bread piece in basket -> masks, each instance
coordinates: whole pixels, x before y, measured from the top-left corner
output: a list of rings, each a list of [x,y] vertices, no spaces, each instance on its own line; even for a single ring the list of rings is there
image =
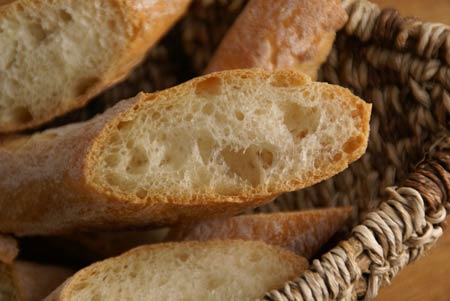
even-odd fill
[[[352,210],[349,206],[345,208],[332,208],[292,212],[283,212],[264,214],[253,214],[243,215],[227,218],[222,218],[207,220],[196,223],[179,225],[171,229],[168,235],[168,240],[178,241],[187,240],[194,240],[201,241],[219,239],[233,239],[256,240],[263,241],[269,244],[280,246],[307,258],[312,258],[331,237],[345,225],[351,215]]]
[[[30,136],[6,138],[0,146],[0,173],[9,176],[0,178],[0,231],[27,234],[57,233],[67,230],[111,229],[129,226],[162,225],[233,214],[269,201],[281,193],[312,185],[341,171],[365,152],[371,106],[341,87],[313,82],[305,75],[292,71],[269,72],[254,69],[227,71],[203,76],[173,88],[153,94],[140,94],[136,97],[122,102],[91,121],[50,130]]]
[[[260,242],[230,240],[223,241],[168,243],[136,248],[118,257],[112,258],[92,265],[78,272],[45,300],[50,301],[107,300],[113,301],[130,300],[140,301],[149,300],[221,300],[235,300],[252,301],[262,297],[266,290],[279,286],[285,279],[289,279],[302,272],[307,266],[307,260],[286,250]]]
[[[0,54],[0,132],[11,132],[37,126],[75,108],[81,107],[90,99],[126,76],[136,64],[140,62],[148,50],[186,10],[190,0],[153,1],[137,0],[78,1],[66,0],[57,1],[43,0],[15,0],[0,3],[0,44],[2,48]]]
[[[257,67],[272,71],[285,68],[299,70],[316,79],[320,66],[326,59],[333,44],[336,32],[344,25],[347,18],[346,12],[341,6],[338,0],[280,0],[276,1],[266,0],[253,0],[248,2],[245,8],[228,31],[208,65],[205,72],[209,72],[240,68],[248,68]]]

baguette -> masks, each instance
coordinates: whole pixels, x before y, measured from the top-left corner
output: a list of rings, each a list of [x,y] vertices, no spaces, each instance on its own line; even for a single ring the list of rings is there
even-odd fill
[[[320,65],[325,61],[332,47],[336,33],[345,23],[348,16],[338,0],[250,0],[242,12],[238,17],[225,36],[213,56],[206,69],[206,73],[230,69],[259,67],[271,71],[279,69],[295,69],[308,74],[311,78],[316,79]]]
[[[0,55],[0,132],[10,132],[30,128],[48,121],[61,114],[82,106],[89,100],[110,86],[124,78],[143,57],[147,51],[187,9],[190,0],[155,1],[139,0],[74,1],[70,0],[17,0],[0,3],[0,44],[2,48]]]
[[[268,290],[277,288],[286,281],[299,275],[307,266],[307,260],[283,249],[267,245],[261,242],[229,241],[210,241],[201,242],[170,243],[139,247],[120,256],[103,261],[90,266],[80,271],[68,280],[45,300],[50,301],[106,300],[110,301],[121,300],[165,300],[169,301],[176,300],[233,300],[252,301],[261,297]]]
[[[0,179],[0,231],[19,235],[56,234],[61,232],[173,224],[219,216],[233,215],[271,200],[283,192],[295,190],[314,184],[341,171],[364,153],[367,144],[371,106],[341,87],[312,82],[306,75],[292,71],[279,71],[271,73],[258,69],[228,71],[207,75],[158,93],[144,94],[120,103],[91,121],[50,130],[30,136],[7,138],[0,145],[0,173],[9,175]]]
[[[8,238],[5,243],[0,243],[0,254],[11,254],[10,249],[14,247],[16,251],[14,256],[8,256],[7,261],[3,261],[4,257],[0,256],[0,300],[5,301],[34,301],[41,300],[54,290],[70,276],[74,272],[68,269],[54,266],[45,265],[16,260],[17,252],[17,243],[13,238]]]
[[[219,240],[230,239],[257,240],[263,241],[269,244],[280,246],[306,258],[311,259],[330,238],[340,229],[345,225],[352,213],[352,209],[349,207],[345,208],[340,208],[324,209],[295,212],[286,212],[263,214],[242,215],[229,218],[215,219],[188,225],[180,225],[171,229],[167,239],[175,241],[194,240],[200,241],[221,239]]]

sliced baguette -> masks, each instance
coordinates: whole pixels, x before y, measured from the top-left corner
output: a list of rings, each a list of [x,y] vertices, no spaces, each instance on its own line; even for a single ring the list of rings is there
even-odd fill
[[[286,281],[299,275],[307,266],[307,261],[303,258],[280,248],[267,245],[261,242],[232,241],[225,241],[170,243],[139,247],[120,256],[97,263],[82,270],[66,281],[62,286],[45,300],[50,301],[106,300],[110,301],[121,300],[164,300],[169,301],[182,300],[186,301],[203,300],[233,300],[252,301],[262,297],[265,292],[278,287]]]
[[[88,100],[126,76],[137,63],[141,61],[147,51],[185,11],[191,0],[105,0],[76,1],[70,0],[17,0],[0,3],[0,44],[2,48],[0,55],[0,132],[11,132],[36,126],[72,109],[83,106]]]
[[[91,121],[46,131],[32,136],[6,138],[0,145],[0,173],[9,175],[0,179],[0,231],[19,235],[57,233],[70,230],[114,229],[128,226],[165,225],[234,214],[270,201],[282,192],[296,190],[316,183],[341,171],[364,153],[367,144],[371,106],[341,87],[312,82],[306,75],[292,71],[279,71],[271,73],[257,69],[228,71],[206,75],[165,91],[152,94],[140,94],[135,98],[122,102]]]
[[[294,252],[309,259],[313,257],[330,238],[345,225],[352,213],[352,208],[341,208],[323,209],[295,212],[286,212],[263,214],[242,215],[229,218],[214,219],[192,224],[182,225],[172,228],[168,235],[167,240],[178,241],[189,240],[206,241],[204,240],[227,239],[260,240],[270,244],[279,246]]]
[[[294,69],[304,72],[315,79],[320,66],[326,59],[334,42],[335,34],[345,23],[348,17],[339,0],[250,0],[242,12],[238,17],[225,36],[213,56],[206,69],[206,73],[230,69],[259,67],[271,71],[279,69]]]

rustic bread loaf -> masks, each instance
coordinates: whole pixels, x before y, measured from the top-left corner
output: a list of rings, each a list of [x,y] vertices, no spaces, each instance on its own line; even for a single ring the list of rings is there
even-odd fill
[[[257,69],[228,71],[206,75],[165,91],[152,94],[140,94],[135,98],[122,102],[91,121],[50,130],[31,136],[7,138],[0,145],[0,173],[9,177],[0,177],[0,231],[19,234],[35,234],[58,233],[69,230],[111,229],[134,226],[175,224],[209,217],[231,215],[267,202],[284,192],[300,189],[325,179],[341,171],[364,153],[367,143],[371,106],[341,87],[312,82],[306,75],[292,71],[279,71],[271,73]]]
[[[190,0],[112,0],[102,1],[96,0],[84,1],[62,0],[16,0],[0,2],[0,44],[2,48],[0,55],[0,132],[11,132],[39,125],[72,109],[83,106],[87,101],[128,74],[135,65],[141,61],[147,51],[185,11]]]
[[[139,247],[119,256],[92,265],[80,271],[66,281],[62,286],[46,299],[47,301],[116,300],[164,300],[168,301],[175,300],[193,301],[198,300],[232,300],[253,301],[258,299],[268,290],[274,289],[281,285],[287,280],[298,276],[307,266],[307,260],[283,249],[267,245],[261,242],[231,241],[223,241],[170,243]]]
[[[175,241],[192,240],[200,241],[222,239],[232,239],[257,240],[282,247],[296,253],[309,259],[313,257],[328,240],[345,225],[352,213],[352,209],[349,207],[345,208],[340,208],[322,209],[294,212],[281,212],[277,213],[242,215],[233,217],[208,220],[190,224],[183,224],[172,228],[168,235],[167,239]]]
[[[304,72],[315,79],[320,66],[326,59],[332,47],[336,33],[345,23],[348,17],[339,0],[250,0],[235,22],[224,37],[206,69],[206,73],[230,69],[259,67],[271,71],[279,69],[294,69]]]

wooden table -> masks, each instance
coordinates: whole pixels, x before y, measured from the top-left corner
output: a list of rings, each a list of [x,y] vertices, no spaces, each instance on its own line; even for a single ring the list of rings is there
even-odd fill
[[[428,252],[425,256],[413,264],[405,268],[393,281],[391,285],[382,289],[379,295],[375,300],[378,301],[446,301],[450,300],[450,229],[447,229],[434,248]],[[446,221],[450,226],[450,217]]]
[[[371,0],[371,1],[380,5],[380,7],[393,7],[399,10],[402,15],[407,16],[414,16],[418,17],[423,20],[433,22],[438,22],[450,25],[450,0]]]

